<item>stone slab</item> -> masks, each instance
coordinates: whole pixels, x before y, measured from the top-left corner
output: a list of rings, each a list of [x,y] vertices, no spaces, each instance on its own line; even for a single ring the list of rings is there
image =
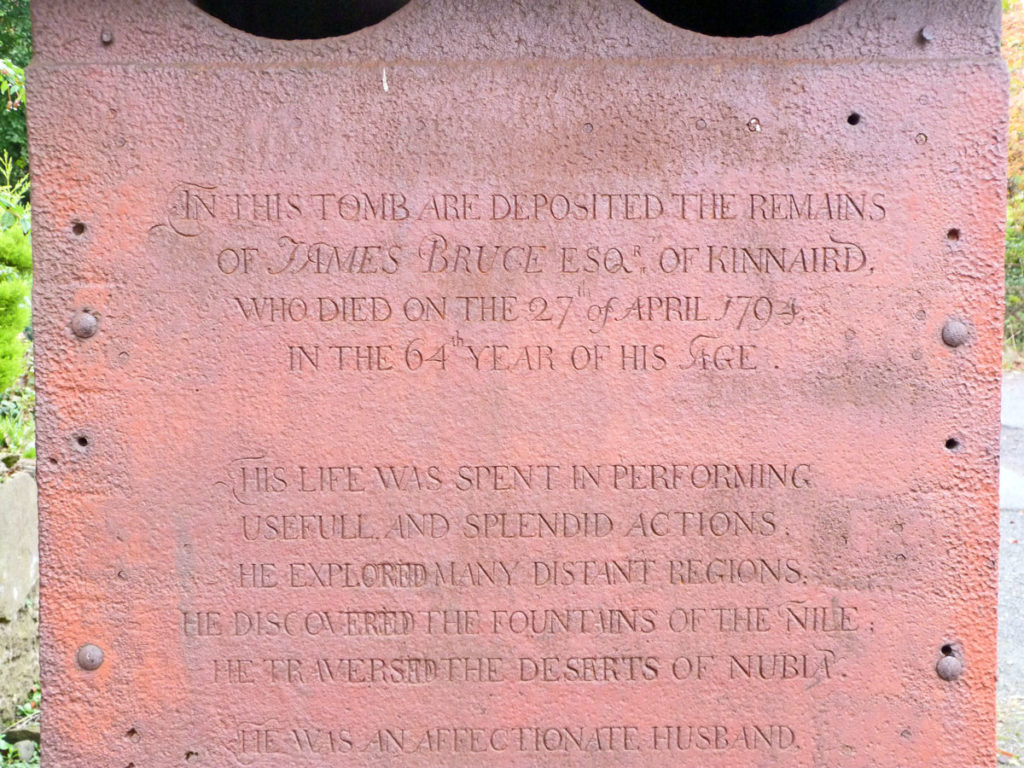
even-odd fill
[[[1024,510],[1024,374],[1009,371],[1003,378],[1001,417],[1000,498],[1000,509],[1015,511]]]
[[[1009,372],[1004,376],[1003,385],[1001,417],[1003,427],[1015,430],[1024,430],[1024,373],[1018,372]]]
[[[35,478],[27,472],[17,472],[0,483],[0,530],[3,534],[0,538],[0,621],[12,621],[25,606],[26,601],[39,584],[37,493]]]
[[[39,649],[38,635],[39,629],[39,593],[37,584],[27,595],[20,610],[7,620],[0,621],[0,724],[8,724],[17,718],[19,705],[25,702],[40,678]],[[14,743],[20,739],[10,738],[7,742]]]
[[[36,481],[30,472],[17,472],[0,483],[0,724],[16,716],[17,709],[39,677],[38,631],[39,621],[39,564],[37,494]]]
[[[30,70],[43,569],[46,755],[50,765],[663,766],[989,767],[993,762],[1005,85],[995,0],[852,0],[819,21],[779,37],[730,40],[700,36],[659,21],[630,0],[524,3],[421,0],[357,34],[324,41],[266,41],[230,28],[181,0],[35,1],[36,57]]]
[[[999,588],[999,658],[998,689],[1000,709],[1011,712],[1018,726],[1003,729],[1019,738],[1020,703],[1024,690],[1024,545],[1020,544],[1024,536],[1024,455],[1024,420],[1017,420],[1016,415],[1024,411],[1024,375],[1008,371],[1003,377],[1001,454],[1000,459],[1000,502],[1001,512]]]

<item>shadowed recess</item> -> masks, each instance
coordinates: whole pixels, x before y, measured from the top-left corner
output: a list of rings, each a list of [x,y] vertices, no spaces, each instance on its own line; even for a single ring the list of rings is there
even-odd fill
[[[729,37],[749,37],[781,34],[814,21],[842,4],[847,0],[638,0],[639,4],[665,21],[680,27],[707,35]]]
[[[257,36],[279,39],[318,39],[349,34],[382,21],[406,4],[409,0],[290,0],[286,3],[279,0],[190,0],[198,7],[233,27]]]

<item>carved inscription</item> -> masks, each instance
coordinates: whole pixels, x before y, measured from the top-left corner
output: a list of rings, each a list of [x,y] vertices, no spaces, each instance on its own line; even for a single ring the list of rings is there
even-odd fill
[[[707,444],[682,455],[652,455],[642,446],[531,459],[466,454],[462,461],[391,453],[359,450],[289,456],[262,445],[227,459],[216,482],[225,510],[216,534],[235,554],[205,576],[215,598],[198,592],[175,616],[178,633],[202,653],[202,683],[228,691],[361,692],[458,691],[471,698],[599,689],[609,697],[649,689],[652,696],[725,690],[758,698],[835,685],[849,674],[862,635],[873,632],[871,613],[855,595],[816,590],[818,564],[809,553],[806,522],[833,467],[822,465],[811,451],[717,457]],[[401,189],[241,191],[215,182],[170,189],[166,220],[154,228],[186,241],[213,288],[210,315],[247,349],[253,366],[310,382],[393,376],[427,381],[594,376],[664,382],[759,378],[818,350],[804,341],[828,312],[886,269],[885,255],[868,245],[893,214],[885,193],[871,189],[809,191],[644,189],[626,192]],[[658,722],[491,721],[374,723],[283,717],[272,723],[237,723],[227,747],[243,764],[272,756],[391,756],[515,754],[553,762],[574,753],[780,755],[809,746],[806,723],[753,721],[739,713],[733,720]],[[604,223],[601,238],[587,234],[593,224]]]
[[[233,750],[242,761],[264,755],[350,755],[357,754],[406,756],[427,755],[498,755],[511,753],[555,759],[576,754],[666,752],[750,755],[768,752],[785,752],[799,748],[797,734],[789,725],[769,724],[731,723],[674,724],[644,728],[628,725],[583,726],[572,724],[546,726],[528,725],[491,726],[447,725],[414,729],[393,725],[370,731],[353,728],[336,728],[301,726],[276,728],[240,727],[232,743]]]
[[[264,350],[268,364],[304,376],[431,374],[465,370],[490,375],[571,373],[747,376],[779,364],[772,350],[820,313],[816,291],[823,284],[849,285],[873,274],[880,255],[863,246],[865,230],[883,225],[890,213],[885,193],[877,191],[710,191],[562,192],[353,190],[241,192],[216,184],[185,184],[169,192],[166,225],[177,235],[201,240],[210,277],[224,288],[220,317],[243,333],[252,328],[278,327],[282,337]],[[587,240],[587,222],[620,223],[623,234],[617,240]],[[395,291],[406,275],[415,275],[422,294]],[[259,231],[242,240],[229,234],[242,223]],[[777,221],[769,238],[752,225]],[[480,224],[502,229],[499,238]],[[672,222],[672,237],[665,239],[665,224]],[[371,240],[364,235],[369,226],[378,234]],[[531,339],[508,339],[520,331]],[[312,226],[318,236],[299,234]],[[507,292],[510,278],[518,290]]]
[[[35,358],[39,384],[40,662],[48,698],[46,763],[63,768],[974,768],[991,767],[995,725],[999,355],[1005,218],[1005,85],[996,0],[821,0],[817,3],[597,0],[581,2],[114,0],[33,0],[34,56],[27,73],[32,175]],[[796,18],[796,5],[829,5],[813,20]],[[367,5],[381,6],[380,22],[364,26]]]

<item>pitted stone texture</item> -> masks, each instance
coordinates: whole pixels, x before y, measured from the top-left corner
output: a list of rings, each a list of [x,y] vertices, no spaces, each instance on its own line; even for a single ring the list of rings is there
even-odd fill
[[[30,71],[43,567],[47,759],[60,768],[125,765],[583,766],[990,767],[994,724],[996,527],[1006,75],[998,56],[998,1],[853,0],[813,24],[776,38],[720,41],[670,27],[627,0],[528,3],[415,0],[381,24],[343,39],[292,43],[256,39],[177,2],[35,0],[36,59]],[[84,343],[68,325],[82,307],[102,317],[101,331]],[[947,682],[935,670],[945,644],[962,654],[963,676]],[[941,338],[949,317],[970,324],[971,342],[952,350]],[[104,649],[99,669],[80,670],[74,656],[85,643]]]
[[[379,24],[341,38],[310,41],[284,41],[256,38],[220,22],[185,0],[157,0],[141,5],[115,0],[96,0],[87,5],[68,0],[53,0],[33,10],[33,35],[41,41],[34,51],[40,59],[105,64],[137,61],[171,63],[241,63],[254,60],[284,64],[298,60],[323,62],[480,61],[532,58],[586,58],[656,60],[665,58],[794,60],[804,58],[832,60],[884,58],[914,61],[1000,55],[1000,5],[989,0],[949,0],[940,7],[927,0],[851,0],[813,23],[776,37],[741,39],[715,38],[680,29],[659,19],[633,0],[537,1],[477,0],[471,4],[454,0],[413,0]],[[106,47],[100,44],[101,28],[116,31],[117,41]],[[935,39],[926,46],[921,45],[919,32],[926,20]]]

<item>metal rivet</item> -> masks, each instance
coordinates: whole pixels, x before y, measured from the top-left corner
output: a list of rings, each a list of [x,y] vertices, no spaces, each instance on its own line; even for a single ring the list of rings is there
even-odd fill
[[[111,45],[114,39],[112,31],[108,29],[103,29],[100,37],[101,43],[105,46]]]
[[[84,670],[89,671],[93,671],[97,669],[102,665],[104,658],[103,651],[95,645],[91,644],[87,644],[80,647],[76,655],[76,660],[79,667]]]
[[[86,339],[92,337],[97,332],[99,323],[98,318],[91,313],[83,311],[76,314],[71,321],[71,327],[73,334],[79,338]]]
[[[707,127],[707,123],[705,119],[701,118],[696,121],[696,126],[698,130],[705,130]]]
[[[919,145],[924,145],[927,143],[928,139],[927,135],[924,133],[918,133],[915,138],[915,142]]]
[[[920,40],[924,43],[928,43],[934,40],[935,36],[934,31],[931,27],[925,26],[920,30],[919,34]]]
[[[747,126],[749,131],[754,132],[760,132],[762,128],[759,119],[753,118],[748,121]]]
[[[947,321],[942,330],[942,339],[945,344],[950,347],[958,347],[963,345],[968,342],[970,335],[970,331],[968,327],[964,322],[955,319],[951,319]]]
[[[942,656],[936,666],[936,672],[941,679],[948,681],[953,681],[959,678],[963,672],[963,662],[955,655],[951,654]]]

